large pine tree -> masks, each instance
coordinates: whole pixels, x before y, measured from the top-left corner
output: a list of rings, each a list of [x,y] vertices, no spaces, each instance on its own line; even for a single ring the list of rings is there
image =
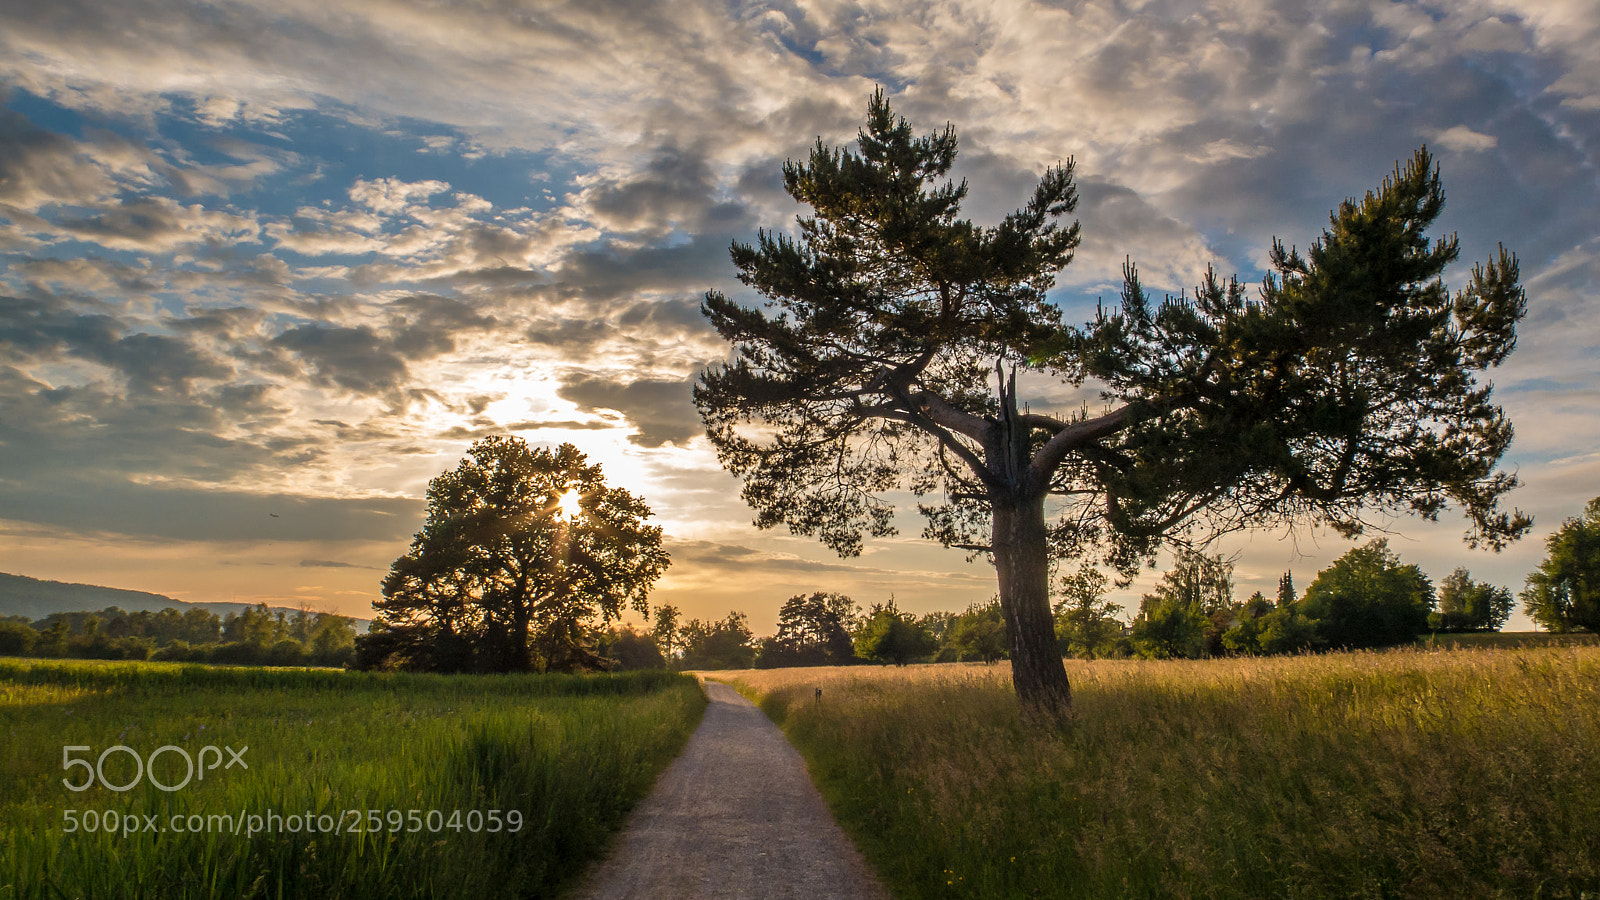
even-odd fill
[[[844,556],[859,553],[864,536],[893,533],[891,490],[926,495],[927,537],[989,557],[996,566],[1018,696],[1035,708],[1065,709],[1071,694],[1055,639],[1048,594],[1052,558],[1095,554],[1124,572],[1133,572],[1173,536],[1203,537],[1258,524],[1322,522],[1355,534],[1371,510],[1408,509],[1431,518],[1454,501],[1472,522],[1468,538],[1497,548],[1528,529],[1524,515],[1499,511],[1496,501],[1517,482],[1496,468],[1512,429],[1474,374],[1508,355],[1525,304],[1514,257],[1502,251],[1453,296],[1438,277],[1458,253],[1455,239],[1431,240],[1423,233],[1442,208],[1443,194],[1428,154],[1420,152],[1373,193],[1342,205],[1306,256],[1275,246],[1274,271],[1253,300],[1238,283],[1208,275],[1191,300],[1148,301],[1130,264],[1120,306],[1081,328],[1068,327],[1045,295],[1079,243],[1072,164],[1048,169],[1027,205],[991,228],[958,217],[968,186],[946,179],[958,151],[953,127],[919,138],[878,92],[854,150],[817,144],[807,161],[784,165],[786,191],[815,212],[799,218],[796,236],[762,231],[754,245],[733,244],[738,277],[770,302],[754,309],[710,291],[702,310],[737,352],[733,362],[704,372],[694,396],[723,465],[741,477],[758,524],[815,536]],[[1050,416],[1018,404],[1018,369],[1104,386],[1104,409]]]

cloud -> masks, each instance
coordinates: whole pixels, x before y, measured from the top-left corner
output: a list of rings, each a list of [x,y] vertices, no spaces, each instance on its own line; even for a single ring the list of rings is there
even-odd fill
[[[33,214],[46,205],[88,203],[107,196],[113,187],[113,181],[104,170],[87,159],[78,143],[64,136],[39,128],[21,114],[0,108],[0,211],[7,209]]]
[[[389,215],[414,211],[430,197],[449,190],[450,184],[441,181],[433,180],[409,183],[394,178],[380,178],[370,181],[358,179],[348,192],[350,199],[376,212]]]
[[[408,384],[413,365],[455,351],[460,335],[495,329],[499,323],[494,316],[481,314],[472,303],[459,299],[419,293],[396,296],[369,313],[380,310],[388,320],[382,329],[367,324],[348,326],[318,322],[296,325],[282,331],[270,340],[270,347],[285,350],[310,367],[312,383],[323,386],[336,386],[360,395],[390,395]]]
[[[315,498],[287,495],[269,495],[101,480],[53,479],[49,485],[0,480],[0,507],[10,519],[89,532],[114,532],[137,538],[204,541],[337,540],[405,540],[421,519],[421,503],[405,499]]]
[[[452,440],[476,441],[486,437],[511,433],[522,433],[546,431],[601,431],[615,429],[615,424],[603,420],[587,421],[554,419],[546,420],[534,420],[530,419],[502,424],[487,420],[476,427],[453,427],[439,435]]]
[[[392,519],[413,510],[416,501],[355,496],[311,496],[283,475],[318,463],[332,448],[327,441],[278,430],[289,411],[275,404],[275,390],[263,384],[229,384],[181,393],[148,390],[124,394],[101,385],[53,386],[33,380],[14,368],[0,367],[0,445],[0,506],[6,518],[92,532],[113,532],[136,537],[205,540],[273,540],[314,532],[326,539],[363,535],[386,540],[409,530]]]
[[[1450,150],[1463,153],[1484,151],[1492,149],[1498,144],[1497,139],[1492,135],[1476,132],[1465,126],[1457,125],[1435,134],[1434,139],[1437,143]]]
[[[0,213],[46,241],[77,240],[116,250],[168,252],[179,247],[210,242],[250,242],[258,239],[259,225],[252,217],[199,204],[186,204],[149,192],[167,189],[187,198],[202,195],[222,196],[278,172],[294,154],[233,141],[222,147],[224,153],[245,161],[241,164],[209,165],[174,163],[142,142],[100,130],[84,141],[41,129],[15,111],[0,108]]]
[[[394,391],[405,381],[408,371],[406,359],[371,327],[331,327],[320,325],[306,325],[289,329],[273,339],[273,344],[287,349],[312,366],[320,384],[341,387],[358,394],[376,394]]]
[[[1132,189],[1089,179],[1080,184],[1079,219],[1085,238],[1075,261],[1063,274],[1062,282],[1069,285],[1121,285],[1123,261],[1132,258],[1147,285],[1178,292],[1197,283],[1205,265],[1220,256],[1208,246],[1204,237],[1193,227],[1163,213]]]
[[[565,256],[551,274],[557,285],[566,290],[580,293],[588,301],[617,301],[644,290],[660,292],[685,292],[703,288],[713,279],[723,283],[730,281],[731,265],[728,261],[728,243],[719,235],[696,235],[682,243],[672,245],[635,247],[614,243],[599,249],[576,249]]]
[[[297,167],[302,163],[300,154],[234,138],[211,141],[211,149],[236,161],[231,163],[199,164],[185,158],[174,164],[161,166],[162,173],[178,193],[185,196],[210,195],[222,198],[240,190],[254,187],[278,173]]]
[[[871,566],[835,560],[818,560],[775,549],[758,549],[743,545],[704,540],[670,540],[666,545],[676,565],[702,567],[721,573],[737,570],[746,584],[762,575],[792,578],[796,575],[830,577],[842,575],[863,579],[902,579],[901,584],[926,578],[938,581],[966,582],[988,587],[992,576],[985,565],[970,572],[961,570],[933,572]],[[951,558],[959,558],[958,554],[950,553]]]
[[[493,330],[500,324],[494,316],[481,314],[473,303],[460,299],[427,294],[410,294],[394,300],[386,309],[392,314],[396,332],[395,345],[398,350],[413,357],[437,355],[455,349],[455,335],[462,332]]]
[[[166,197],[142,197],[126,199],[104,206],[87,216],[61,216],[56,224],[64,235],[117,250],[167,252],[189,245],[207,242],[251,242],[258,238],[259,226],[252,218],[206,208],[199,204],[183,205]]]
[[[638,432],[629,439],[643,447],[658,447],[668,443],[682,444],[704,432],[697,412],[690,401],[690,391],[695,379],[667,380],[643,379],[619,381],[600,376],[578,376],[570,379],[558,390],[558,396],[575,403],[585,411],[613,410],[622,414]]]
[[[130,299],[151,294],[161,286],[160,275],[147,261],[128,263],[121,261],[90,257],[70,258],[46,257],[33,259],[18,259],[13,264],[14,271],[26,278],[29,284],[48,289],[52,288],[79,296],[112,295]]]
[[[1520,254],[1531,303],[1519,351],[1494,377],[1518,429],[1525,476],[1584,453],[1599,438],[1590,415],[1600,201],[1600,14],[1588,3],[1497,0],[1415,4],[1257,0],[1241,4],[882,2],[723,4],[442,5],[390,0],[338,5],[250,0],[205,7],[140,0],[59,0],[9,6],[0,16],[0,76],[16,98],[0,114],[0,474],[27,514],[92,526],[92,498],[104,498],[107,528],[166,534],[140,511],[171,507],[244,534],[267,534],[216,505],[259,511],[251,497],[298,497],[351,510],[413,494],[470,440],[501,430],[581,430],[612,467],[633,466],[673,520],[726,536],[747,520],[706,448],[688,393],[694,371],[729,351],[697,312],[707,288],[752,299],[734,278],[727,246],[761,228],[788,230],[801,209],[781,190],[782,161],[853,139],[867,95],[879,84],[921,132],[955,123],[963,138],[957,173],[972,185],[966,213],[989,225],[1026,200],[1046,165],[1077,161],[1085,242],[1052,296],[1070,311],[1113,291],[1129,256],[1154,290],[1188,288],[1207,264],[1254,279],[1274,234],[1305,247],[1341,199],[1362,194],[1424,141],[1437,152],[1450,202],[1438,231],[1460,233],[1466,258],[1483,258],[1503,239]],[[916,566],[893,564],[855,584],[917,580]],[[1082,396],[1041,386],[1034,395],[1071,408]],[[44,496],[48,484],[75,495],[54,512]],[[288,571],[318,551],[302,548],[280,563]]]
[[[277,248],[306,256],[347,255],[362,255],[379,253],[386,249],[386,242],[379,233],[386,220],[369,212],[344,210],[330,211],[314,208],[300,208],[290,219],[268,222],[263,229]]]
[[[186,388],[189,383],[198,379],[220,380],[231,376],[234,370],[223,362],[197,349],[187,340],[177,337],[139,333],[121,338],[105,349],[105,361],[119,369],[127,376],[130,386],[134,391],[171,387]]]
[[[360,565],[341,561],[310,559],[304,559],[299,562],[299,566],[303,568],[328,568],[335,569],[352,568],[371,569],[374,567]]]
[[[171,388],[186,392],[190,383],[199,379],[223,380],[233,374],[233,369],[183,337],[144,333],[122,334],[123,325],[108,315],[76,315],[56,301],[38,298],[0,297],[0,344],[21,355],[52,360],[71,358],[101,364],[124,375],[132,392]]]
[[[740,202],[717,199],[718,179],[709,159],[704,154],[669,145],[658,147],[642,171],[611,179],[599,179],[584,188],[575,199],[576,213],[606,232],[661,237],[676,229],[689,233],[731,233],[749,225],[752,219]]]

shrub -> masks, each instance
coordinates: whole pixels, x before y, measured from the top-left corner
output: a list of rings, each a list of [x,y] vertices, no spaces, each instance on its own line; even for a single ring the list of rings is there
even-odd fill
[[[0,655],[25,655],[31,652],[39,637],[38,633],[28,624],[11,621],[0,622]]]

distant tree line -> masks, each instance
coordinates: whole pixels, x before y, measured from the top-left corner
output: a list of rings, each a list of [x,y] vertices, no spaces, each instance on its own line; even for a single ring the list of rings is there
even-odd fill
[[[734,610],[721,620],[682,619],[678,608],[668,605],[658,607],[650,630],[613,626],[596,635],[595,647],[621,668],[669,666],[673,668],[699,670],[848,665],[862,663],[897,664],[942,661],[995,661],[1007,658],[1003,620],[997,601],[973,605],[964,613],[934,612],[919,616],[900,610],[894,599],[863,609],[845,595],[829,592],[794,595],[781,605],[777,633],[759,638],[750,630],[747,614]]]
[[[1270,654],[1322,649],[1359,649],[1407,644],[1423,634],[1499,631],[1517,605],[1510,589],[1473,580],[1466,568],[1456,568],[1435,587],[1418,566],[1404,564],[1381,538],[1348,552],[1320,574],[1297,598],[1290,573],[1284,573],[1274,599],[1257,592],[1242,602],[1233,602],[1232,566],[1219,557],[1193,552],[1181,553],[1153,593],[1145,595],[1123,646],[1113,642],[1108,646],[1147,658],[1200,657],[1233,654]],[[1550,632],[1600,632],[1600,498],[1593,499],[1580,516],[1570,518],[1546,541],[1547,557],[1528,578],[1520,597],[1526,614]]]
[[[995,661],[1010,657],[1015,646],[999,596],[958,612],[908,613],[891,598],[863,609],[846,595],[824,591],[793,595],[781,605],[776,633],[758,639],[739,610],[719,620],[684,619],[673,605],[651,608],[646,594],[670,563],[649,506],[628,491],[607,485],[602,471],[572,445],[537,448],[514,436],[493,436],[474,443],[456,468],[430,481],[424,525],[384,579],[373,627],[356,642],[352,664],[359,668],[453,672],[558,671],[653,668],[714,669],[950,661]],[[1409,643],[1425,632],[1498,631],[1516,605],[1510,590],[1476,581],[1459,568],[1436,586],[1417,566],[1404,564],[1382,539],[1351,550],[1317,576],[1301,596],[1286,572],[1274,594],[1236,599],[1231,563],[1195,550],[1183,550],[1128,623],[1107,596],[1108,577],[1089,564],[1049,579],[1047,612],[1058,654],[1082,657],[1194,658],[1380,647]],[[1594,563],[1600,544],[1599,499],[1550,541],[1551,557],[1530,579],[1523,598],[1532,616],[1550,629],[1597,628]],[[204,655],[224,661],[276,660],[322,650],[280,618],[240,638],[230,634]],[[81,635],[77,652],[118,653],[111,637]],[[191,638],[184,648],[153,650],[135,644],[131,653],[200,654]],[[619,624],[629,608],[651,622],[644,630]],[[44,643],[58,653],[72,643],[57,636]]]
[[[1127,634],[1127,651],[1142,658],[1200,658],[1229,655],[1268,655],[1324,649],[1362,649],[1409,644],[1427,632],[1495,631],[1503,625],[1515,605],[1509,590],[1473,581],[1466,569],[1457,568],[1437,590],[1418,566],[1404,564],[1382,538],[1351,550],[1317,576],[1301,596],[1296,594],[1291,573],[1284,574],[1272,599],[1258,591],[1236,602],[1230,562],[1194,551],[1182,552],[1152,593],[1146,594]]]
[[[0,655],[119,660],[151,660],[245,665],[316,666],[344,666],[353,659],[356,634],[350,617],[302,610],[292,613],[261,604],[224,616],[202,609],[127,612],[114,606],[95,612],[59,612],[35,621],[15,616],[0,620]]]
[[[1120,619],[1124,607],[1107,600],[1108,578],[1090,565],[1059,576],[1053,584],[1055,631],[1061,654],[1081,658],[1195,658],[1369,648],[1409,644],[1422,634],[1497,631],[1516,606],[1510,590],[1478,581],[1458,567],[1435,586],[1418,566],[1403,563],[1383,539],[1353,549],[1320,572],[1301,595],[1285,572],[1271,598],[1259,591],[1236,601],[1232,565],[1220,556],[1185,550],[1142,602],[1131,624]],[[659,604],[646,630],[607,622],[599,627],[577,624],[567,637],[599,669],[722,669],[966,661],[992,663],[1008,657],[1004,619],[997,598],[957,612],[932,612],[918,616],[899,609],[895,599],[863,609],[846,595],[821,591],[789,597],[780,608],[777,633],[760,639],[750,630],[747,614],[735,610],[719,620],[683,619],[679,608]],[[112,606],[98,612],[57,613],[35,621],[22,617],[0,618],[0,655],[105,659],[140,659],[256,665],[347,665],[355,661],[356,637],[352,619],[328,613],[272,611],[263,604],[223,618],[204,609],[127,612]],[[1600,631],[1600,497],[1547,539],[1547,558],[1528,578],[1521,597],[1526,613],[1553,632]]]
[[[1457,568],[1436,585],[1418,566],[1405,563],[1381,538],[1351,550],[1316,575],[1302,594],[1296,590],[1292,573],[1284,573],[1271,597],[1259,591],[1237,600],[1232,564],[1220,556],[1189,550],[1180,552],[1152,591],[1144,595],[1130,624],[1119,617],[1124,608],[1107,599],[1108,578],[1090,565],[1057,577],[1052,586],[1056,636],[1062,655],[1083,658],[1197,658],[1376,648],[1409,644],[1424,634],[1499,631],[1517,605],[1510,589],[1475,580],[1466,568]],[[792,596],[781,606],[776,634],[756,638],[743,612],[731,612],[721,621],[682,620],[679,609],[658,606],[652,630],[613,627],[597,638],[597,647],[624,667],[711,669],[960,661],[994,662],[1007,657],[1008,639],[997,598],[960,612],[933,612],[918,616],[899,610],[894,600],[863,609],[843,594],[819,592]],[[1547,540],[1548,557],[1528,578],[1521,596],[1525,611],[1543,627],[1553,632],[1600,631],[1600,497]]]

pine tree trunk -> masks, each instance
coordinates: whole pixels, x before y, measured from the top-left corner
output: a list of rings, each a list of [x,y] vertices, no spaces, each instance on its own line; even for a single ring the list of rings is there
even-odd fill
[[[998,577],[1001,606],[1006,623],[1012,663],[1014,689],[1024,705],[1037,712],[1061,716],[1071,707],[1071,690],[1056,638],[1049,600],[1049,555],[1042,495],[1013,503],[999,502],[994,503],[992,546]]]

